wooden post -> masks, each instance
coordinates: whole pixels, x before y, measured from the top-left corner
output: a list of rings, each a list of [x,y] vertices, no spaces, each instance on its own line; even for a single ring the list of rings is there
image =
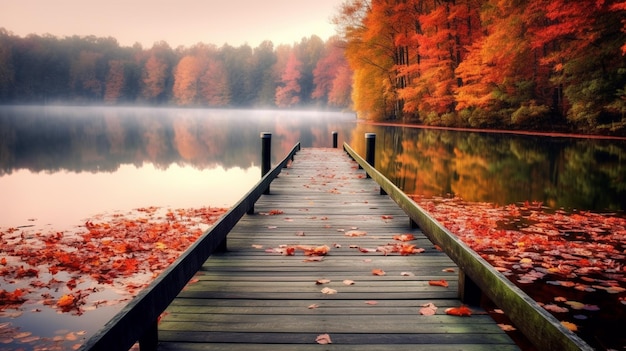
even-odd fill
[[[333,148],[337,148],[338,146],[338,135],[337,131],[332,131],[333,144]]]
[[[154,321],[148,328],[142,337],[138,340],[141,351],[156,351],[158,343],[158,321]]]
[[[365,159],[368,164],[375,168],[375,152],[376,134],[374,133],[365,133],[366,145],[366,157]],[[371,178],[369,174],[367,174],[367,178]]]
[[[262,144],[261,149],[262,156],[261,165],[261,170],[262,172],[261,177],[264,177],[271,169],[271,133],[267,132],[262,132],[260,136]],[[264,194],[270,194],[269,184],[267,188],[264,192]]]
[[[459,298],[464,304],[473,305],[480,305],[481,300],[482,296],[482,291],[475,282],[460,269],[458,276],[458,294]]]

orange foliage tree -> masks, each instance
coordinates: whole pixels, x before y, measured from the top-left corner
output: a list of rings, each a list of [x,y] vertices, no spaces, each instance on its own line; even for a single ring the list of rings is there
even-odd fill
[[[539,128],[550,127],[555,122],[569,122],[583,129],[591,129],[606,125],[613,130],[626,128],[626,63],[624,59],[626,34],[623,18],[626,7],[623,0],[583,1],[573,3],[568,1],[459,0],[451,1],[421,0],[347,0],[334,20],[347,44],[346,55],[354,72],[353,103],[358,115],[365,118],[416,118],[427,124],[463,126],[506,126]]]
[[[143,65],[141,80],[141,97],[149,102],[157,102],[161,101],[166,97],[167,91],[170,87],[168,84],[168,80],[171,74],[173,57],[174,54],[168,44],[164,42],[154,44],[147,54],[150,55]]]
[[[181,105],[189,105],[195,103],[196,101],[198,82],[203,67],[203,63],[199,57],[189,55],[182,58],[176,67],[174,77],[173,95],[176,102]]]
[[[296,105],[300,102],[300,98],[299,94],[301,89],[299,82],[301,75],[300,68],[302,64],[293,52],[292,52],[289,57],[284,71],[283,72],[281,78],[281,85],[276,90],[275,100],[278,107],[291,107]]]
[[[318,61],[313,72],[313,80],[315,88],[312,93],[312,98],[332,105],[345,106],[349,105],[348,101],[349,97],[351,81],[351,72],[344,55],[343,47],[346,43],[336,37],[331,39],[326,43],[322,57]]]

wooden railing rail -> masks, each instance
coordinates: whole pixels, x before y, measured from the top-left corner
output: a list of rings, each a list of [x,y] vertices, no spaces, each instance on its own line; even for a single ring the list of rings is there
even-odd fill
[[[344,143],[343,148],[367,173],[374,180],[381,186],[381,194],[388,194],[434,244],[438,245],[459,267],[459,296],[464,302],[468,286],[477,286],[492,302],[497,305],[534,346],[541,350],[594,350],[575,334],[566,328],[553,316],[492,266],[430,215],[383,175],[352,149],[348,144]]]
[[[297,143],[280,163],[263,177],[249,192],[208,230],[187,250],[146,288],[134,298],[117,314],[81,346],[80,350],[129,350],[138,340],[142,351],[151,350],[156,350],[158,339],[157,321],[159,317],[212,253],[226,249],[226,236],[230,231],[245,214],[250,212],[256,202],[282,170],[300,149],[300,143]]]

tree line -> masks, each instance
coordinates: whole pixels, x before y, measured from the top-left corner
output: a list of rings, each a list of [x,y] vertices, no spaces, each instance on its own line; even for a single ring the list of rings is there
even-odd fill
[[[146,50],[138,44],[131,47],[120,46],[116,39],[91,36],[75,36],[60,38],[50,35],[31,35],[20,37],[0,27],[0,103],[147,104],[186,106],[231,107],[293,107],[314,106],[320,108],[345,108],[350,106],[351,84],[351,72],[343,54],[345,44],[337,37],[325,41],[314,35],[291,45],[280,45],[275,47],[271,41],[265,41],[255,48],[245,45],[234,47],[227,44],[220,47],[210,44],[199,43],[191,47],[172,48],[165,42],[158,42]]]
[[[333,20],[347,44],[345,54],[354,73],[352,95],[354,107],[360,117],[375,120],[394,119],[434,125],[451,126],[524,128],[545,128],[558,125],[579,130],[613,132],[626,130],[626,0],[575,1],[563,0],[345,0]]]

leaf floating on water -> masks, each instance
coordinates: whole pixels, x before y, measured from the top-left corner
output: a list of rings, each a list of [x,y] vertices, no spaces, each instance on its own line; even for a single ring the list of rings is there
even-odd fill
[[[67,294],[65,295],[63,295],[57,302],[57,306],[62,308],[67,307],[68,307],[74,304],[75,300],[75,298],[73,295]]]
[[[569,305],[572,309],[577,310],[582,310],[585,306],[586,305],[577,301],[566,301],[565,304]]]
[[[557,313],[565,313],[569,311],[569,309],[565,307],[561,307],[553,304],[547,304],[543,306],[543,308],[549,311]]]
[[[16,339],[22,339],[28,337],[32,335],[32,332],[22,332],[15,334],[13,337]]]
[[[316,284],[321,285],[323,284],[327,284],[331,282],[331,280],[327,279],[318,279],[316,282]]]
[[[353,285],[356,283],[352,280],[346,279],[347,280],[343,280],[343,284],[348,285]]]

